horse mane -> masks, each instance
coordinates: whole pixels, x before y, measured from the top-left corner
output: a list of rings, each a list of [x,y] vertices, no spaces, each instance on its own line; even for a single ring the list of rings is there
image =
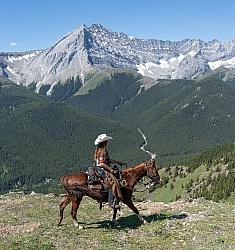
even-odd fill
[[[142,164],[146,164],[152,162],[154,160],[155,161],[154,157],[153,159],[143,162],[136,164],[130,167],[128,167],[122,170],[123,171],[130,169],[133,169],[138,167],[142,165]]]
[[[123,169],[122,172],[127,172],[131,170],[134,170],[141,166],[143,166],[141,165],[146,163],[147,162],[142,162],[140,163],[134,165],[134,166]]]

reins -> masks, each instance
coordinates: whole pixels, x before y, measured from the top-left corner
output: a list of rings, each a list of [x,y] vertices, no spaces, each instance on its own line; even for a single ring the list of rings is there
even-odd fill
[[[132,178],[133,181],[134,179],[135,183],[137,183],[144,187],[146,189],[142,190],[138,191],[139,190],[134,190],[137,192],[144,192],[147,188],[148,190],[149,186],[153,181],[154,180],[149,180],[151,181],[147,184],[143,184],[138,182],[136,178],[128,171],[127,170],[128,175]],[[150,173],[147,166],[149,165],[146,163],[145,162],[145,166],[144,166],[147,172],[147,173],[146,177],[149,178],[151,177],[148,177],[149,172]]]

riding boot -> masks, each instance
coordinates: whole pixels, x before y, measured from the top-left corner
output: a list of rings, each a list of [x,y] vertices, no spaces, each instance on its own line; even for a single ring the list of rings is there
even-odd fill
[[[115,198],[114,200],[114,196],[111,190],[109,190],[108,202],[110,206],[110,207],[114,209],[115,208],[120,208],[120,206],[117,202]]]
[[[108,202],[110,205],[113,204],[114,200],[114,196],[111,190],[109,190],[108,201]]]

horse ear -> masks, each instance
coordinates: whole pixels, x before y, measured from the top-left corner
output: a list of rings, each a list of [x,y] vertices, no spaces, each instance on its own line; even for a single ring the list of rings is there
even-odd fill
[[[155,164],[155,158],[152,158],[151,160],[152,164]]]

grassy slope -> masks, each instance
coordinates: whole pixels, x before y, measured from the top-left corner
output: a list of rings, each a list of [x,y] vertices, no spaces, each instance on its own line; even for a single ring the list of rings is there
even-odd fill
[[[234,229],[235,225],[234,214],[234,205],[219,203],[215,203],[201,199],[196,200],[192,202],[176,202],[168,204],[147,202],[145,203],[136,203],[141,213],[150,224],[141,225],[136,217],[129,209],[123,206],[118,218],[120,225],[116,228],[110,228],[109,223],[111,210],[106,206],[100,212],[97,202],[86,197],[80,207],[78,214],[78,220],[85,229],[81,230],[74,228],[69,211],[70,207],[65,208],[65,217],[62,226],[58,227],[56,224],[58,213],[58,205],[62,198],[51,195],[26,195],[8,194],[0,197],[0,209],[1,213],[0,222],[0,249],[23,250],[48,250],[55,249],[59,250],[66,249],[73,250],[78,249],[83,250],[100,249],[123,249],[127,250],[134,249],[156,249],[160,250],[169,249],[190,249],[194,250],[203,249],[235,249]]]
[[[224,192],[222,196],[224,198],[219,198],[220,201],[233,202],[234,204],[234,194],[235,190],[234,186],[235,172],[235,143],[228,143],[211,148],[189,160],[179,165],[173,165],[160,169],[159,173],[163,182],[162,188],[144,190],[142,193],[137,191],[143,189],[140,184],[136,187],[135,198],[138,200],[146,200],[147,198],[156,201],[171,202],[180,199],[190,199],[200,197],[204,195],[207,199],[213,199],[217,202],[222,190]],[[216,178],[219,176],[226,174],[223,180]],[[208,190],[208,194],[204,193]],[[200,191],[198,196],[197,197],[198,191]],[[213,182],[207,180],[214,180]]]

